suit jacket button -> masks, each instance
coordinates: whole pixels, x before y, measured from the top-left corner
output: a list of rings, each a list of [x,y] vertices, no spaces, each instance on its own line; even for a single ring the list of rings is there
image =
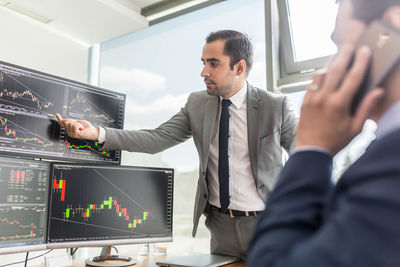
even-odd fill
[[[205,194],[203,195],[204,199],[207,199],[208,196],[209,195]]]

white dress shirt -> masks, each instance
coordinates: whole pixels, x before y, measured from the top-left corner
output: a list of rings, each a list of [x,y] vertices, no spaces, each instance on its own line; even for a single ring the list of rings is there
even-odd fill
[[[247,96],[247,82],[244,87],[233,96],[229,98],[232,103],[229,107],[229,134],[228,145],[229,167],[229,182],[230,204],[228,208],[243,211],[258,211],[263,210],[265,206],[264,202],[258,193],[251,168],[248,145],[247,116],[246,100]],[[219,149],[219,118],[216,125],[216,130],[213,135],[209,153],[208,170],[208,181],[209,203],[217,207],[221,207],[219,197],[218,161]],[[219,117],[221,112],[221,106],[220,104]],[[220,100],[222,101],[222,96]]]
[[[106,138],[106,131],[104,127],[98,127],[99,129],[99,135],[97,140],[99,144],[100,143],[101,144],[105,142]]]

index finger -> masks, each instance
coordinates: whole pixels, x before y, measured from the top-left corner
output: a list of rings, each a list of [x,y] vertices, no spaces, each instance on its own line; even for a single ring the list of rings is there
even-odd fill
[[[329,92],[336,91],[340,84],[344,78],[347,71],[348,71],[348,67],[353,55],[354,47],[347,45],[340,49],[330,62],[327,68],[327,73],[326,78],[324,82],[324,90]]]
[[[362,82],[368,68],[371,54],[370,48],[366,46],[362,46],[357,52],[354,61],[354,63],[349,72],[346,76],[339,91],[339,93],[347,103],[351,102],[357,91]]]
[[[59,123],[63,128],[64,126],[64,125],[62,121],[63,119],[59,113],[56,113],[56,117]]]

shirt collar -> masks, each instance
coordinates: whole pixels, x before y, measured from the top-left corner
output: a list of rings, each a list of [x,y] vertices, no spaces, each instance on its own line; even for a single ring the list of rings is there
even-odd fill
[[[400,128],[400,101],[398,101],[387,110],[378,122],[377,127],[376,134],[376,138],[379,139],[395,130]]]
[[[229,98],[234,106],[235,106],[238,110],[241,106],[245,101],[247,97],[247,82],[245,82],[244,86],[234,95]],[[222,95],[221,97],[220,95],[220,101],[224,100],[223,99]]]

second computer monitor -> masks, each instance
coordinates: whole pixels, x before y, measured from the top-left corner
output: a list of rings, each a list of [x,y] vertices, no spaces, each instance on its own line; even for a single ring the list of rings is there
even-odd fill
[[[53,248],[106,245],[172,241],[172,210],[174,169],[164,168],[157,168],[76,164],[68,163],[52,163],[51,168],[49,217],[48,238],[48,247]]]

